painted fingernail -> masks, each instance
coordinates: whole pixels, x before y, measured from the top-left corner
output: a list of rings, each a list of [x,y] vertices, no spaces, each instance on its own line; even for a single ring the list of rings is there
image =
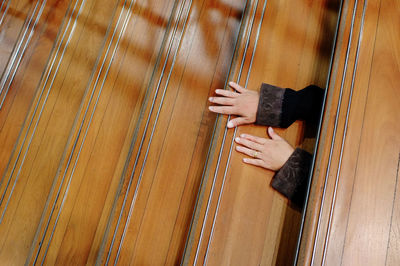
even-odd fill
[[[236,137],[235,140],[236,142],[240,142],[240,138],[238,137]]]
[[[229,129],[230,128],[233,128],[234,126],[234,125],[230,120],[227,125]]]

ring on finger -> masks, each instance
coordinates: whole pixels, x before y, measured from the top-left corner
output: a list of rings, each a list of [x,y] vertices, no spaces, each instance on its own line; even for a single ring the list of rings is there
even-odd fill
[[[256,158],[258,157],[258,151],[254,151],[253,157]]]

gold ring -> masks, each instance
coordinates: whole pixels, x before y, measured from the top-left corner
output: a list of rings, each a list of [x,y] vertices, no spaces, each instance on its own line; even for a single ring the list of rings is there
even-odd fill
[[[257,158],[258,153],[259,152],[255,151],[253,157],[256,158]]]

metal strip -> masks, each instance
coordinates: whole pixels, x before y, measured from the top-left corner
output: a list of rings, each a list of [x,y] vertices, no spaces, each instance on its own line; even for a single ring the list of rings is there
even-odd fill
[[[14,45],[12,53],[8,61],[9,61],[6,69],[3,71],[1,80],[0,95],[2,94],[4,87],[6,81],[11,70],[12,69],[8,69],[14,64],[15,60],[16,57],[19,51],[23,41],[24,40],[32,21],[37,9],[39,5],[39,1],[37,1],[30,16],[25,20],[20,32],[19,31],[18,38],[16,39],[20,40]],[[6,76],[6,78],[3,77]]]
[[[343,156],[344,147],[346,139],[349,119],[350,110],[352,102],[352,98],[354,89],[355,80],[358,64],[361,44],[363,33],[367,3],[369,1],[365,0],[363,10],[360,29],[356,55],[355,64],[354,66],[352,80],[350,93],[346,116],[345,125],[342,139],[340,155],[338,168],[335,182],[334,193],[331,205],[328,225],[328,229],[325,236],[324,251],[323,256],[322,265],[325,265],[327,247],[329,240],[330,231],[332,222],[334,209],[336,201],[337,190],[340,174]]]
[[[159,80],[157,84],[156,90],[149,113],[139,147],[139,150],[136,156],[133,168],[131,173],[130,178],[127,189],[125,193],[123,202],[118,219],[116,227],[114,230],[114,232],[111,244],[109,248],[107,258],[105,264],[108,265],[113,247],[115,242],[118,229],[121,222],[122,218],[123,211],[127,202],[127,198],[132,185],[133,180],[133,176],[135,172],[142,149],[147,132],[150,123],[150,119],[154,109],[156,100],[166,68],[168,61],[172,48],[181,17],[182,17],[183,12],[186,2],[186,0],[181,6],[178,12],[178,20],[175,26],[174,26],[172,35],[167,49],[167,53]],[[121,245],[123,241],[124,235],[123,235],[118,249],[117,256],[115,260],[115,264],[117,261],[119,256]],[[136,187],[134,197],[135,199],[137,192],[138,186],[140,183],[139,179]],[[126,228],[126,224],[128,223],[129,218],[125,224],[124,233]],[[177,53],[175,53],[175,58]],[[132,204],[134,202],[133,198]],[[131,214],[131,208],[130,211]]]
[[[62,60],[64,56],[66,50],[72,37],[73,32],[83,4],[87,0],[83,0],[78,15],[77,15],[73,24],[72,29],[69,35],[65,46],[61,54],[61,57],[58,63],[47,93],[46,94],[45,99],[40,111],[28,144],[28,146],[25,152],[15,180],[12,189],[8,198],[7,202],[0,219],[0,224],[3,219],[8,205],[10,200],[19,177],[20,172],[26,158],[27,153],[30,147],[33,137],[35,133],[43,111],[44,107],[46,103],[55,79],[56,73],[57,75]],[[75,13],[76,8],[78,1],[77,1],[72,12],[67,25],[66,29],[58,46],[56,54],[53,59],[51,65],[48,69],[44,84],[42,88],[30,122],[27,130],[22,144],[19,151],[10,176],[5,190],[0,201],[0,205],[1,205],[6,192],[19,160],[28,134],[39,106],[40,100],[41,100],[46,86],[50,77],[51,71],[58,56],[59,51],[72,18],[72,14]]]
[[[296,252],[294,261],[294,265],[298,263],[300,248],[301,243],[304,229],[305,219],[307,211],[307,207],[308,203],[311,186],[311,180],[313,171],[314,172],[316,156],[319,142],[320,141],[323,118],[322,113],[318,125],[318,129],[315,148],[314,149],[313,155],[307,188],[304,206],[302,213],[302,218],[299,233],[299,235],[296,247]],[[338,13],[338,17],[336,25],[334,40],[332,47],[328,72],[328,76],[326,80],[325,91],[321,110],[323,111],[325,109],[328,87],[329,86],[332,74],[333,60],[334,60],[335,50],[337,43],[340,21],[341,21],[343,5],[344,0],[341,0]]]
[[[165,46],[167,39],[167,34],[165,34],[162,41],[160,51],[158,54],[148,85],[146,89],[146,93],[145,93],[143,106],[147,106],[149,93],[151,86],[153,80],[161,60],[163,48]],[[127,158],[126,162],[124,167],[122,176],[125,176],[129,163],[129,158],[131,158],[133,152],[134,144],[136,142],[139,130],[139,125],[142,123],[137,122],[134,132]],[[103,239],[98,256],[95,265],[100,265],[100,260],[104,250],[106,244]],[[140,111],[138,121],[142,121],[144,116],[145,108],[142,107]],[[169,17],[166,29],[166,33],[171,26],[172,20],[172,16]],[[173,14],[176,9],[179,0],[176,0],[174,3],[171,14]],[[110,229],[110,223],[108,223],[104,235],[107,235]],[[113,205],[112,212],[113,213],[116,207],[117,202],[117,198],[116,198]],[[154,97],[153,102],[156,101]],[[139,152],[142,151],[140,147]]]
[[[67,11],[65,14],[60,28],[63,28],[66,22],[67,16],[71,9],[71,0],[68,6]],[[57,40],[57,43],[53,44],[53,46],[51,50],[50,55],[53,54],[53,53],[56,48],[62,32],[60,31],[59,31],[56,36],[55,40]],[[18,144],[23,132],[23,130],[21,130],[19,134],[15,145],[13,149],[12,154],[14,154],[17,149]],[[0,181],[0,187],[3,183],[5,178],[5,173],[4,173]],[[49,65],[51,60],[51,56],[49,56],[47,60],[45,65],[47,66]],[[12,161],[12,156],[8,161],[6,169],[8,169]],[[28,120],[28,116],[27,118],[26,116],[22,124],[26,125]],[[44,80],[43,79],[45,75],[46,71],[43,71],[40,80]],[[35,98],[33,98],[31,103],[30,105],[32,108],[34,101],[35,103]],[[2,200],[0,197],[0,208]],[[50,67],[45,68],[48,70],[49,68]],[[7,186],[9,185],[8,183]]]
[[[53,204],[52,209],[47,222],[46,227],[39,245],[39,248],[36,255],[34,265],[36,262],[38,257],[52,217],[61,192],[62,187],[64,183],[67,171],[68,170],[74,153],[80,136],[82,131],[83,125],[85,120],[96,89],[107,58],[123,14],[124,9],[127,3],[127,0],[125,0],[123,7],[115,27],[100,68],[93,87],[92,92],[81,123],[70,154],[57,194],[56,198]],[[56,228],[62,210],[68,194],[69,189],[76,167],[78,161],[89,129],[102,91],[117,49],[122,36],[126,29],[131,13],[132,7],[135,1],[136,0],[132,0],[128,9],[128,14],[125,18],[124,22],[110,60],[107,67],[106,74],[104,75],[102,83],[97,96],[96,101],[86,128],[84,136],[70,176],[68,179],[68,183],[57,216],[56,220],[53,226],[52,232],[43,258],[42,265],[46,256]],[[107,37],[111,29],[111,22],[108,27],[106,38]],[[99,60],[93,70],[97,69]],[[86,90],[88,90],[91,83],[90,81]],[[103,49],[105,46],[104,42]]]
[[[184,23],[182,29],[178,46],[175,52],[169,73],[166,82],[161,100],[153,126],[150,138],[147,147],[145,156],[144,161],[142,165],[141,170],[136,187],[134,196],[131,203],[130,209],[121,240],[118,250],[116,259],[114,265],[116,265],[118,261],[122,246],[126,233],[127,227],[132,215],[138,192],[141,182],[143,175],[144,170],[147,160],[150,148],[155,131],[161,111],[169,83],[176,60],[177,56],[186,27],[193,1],[194,0],[190,0],[188,9]],[[133,177],[133,172],[132,175]]]
[[[213,181],[209,197],[208,198],[206,210],[204,219],[202,225],[199,241],[197,245],[195,258],[194,260],[194,264],[196,266],[199,255],[200,247],[203,239],[204,233],[205,225],[207,221],[210,208],[211,204],[211,201],[215,187],[217,177],[222,157],[222,154],[226,139],[228,128],[225,126],[224,134],[220,150],[219,152],[217,164],[213,179]],[[239,82],[241,77],[242,72],[249,45],[252,29],[254,24],[255,16],[258,5],[259,0],[257,0],[254,10],[251,16],[250,28],[248,32],[246,37],[246,41],[243,55],[237,79],[237,82]],[[229,121],[230,117],[229,115],[227,121]]]
[[[357,8],[358,0],[355,0],[354,8],[352,18],[351,28],[350,30],[349,37],[346,54],[345,64],[343,72],[343,76],[342,78],[338,104],[336,112],[334,131],[331,144],[330,151],[328,166],[326,171],[325,180],[322,199],[320,208],[319,212],[318,223],[316,233],[316,238],[314,242],[311,263],[312,266],[314,264],[316,248],[317,240],[319,233],[321,224],[322,210],[324,206],[324,202],[326,194],[326,190],[329,174],[333,152],[334,147],[335,143],[339,117],[343,93],[343,89],[346,76],[349,57],[352,39],[354,26],[355,17]]]
[[[5,87],[5,91],[1,101],[0,102],[0,110],[1,110],[9,90],[12,83],[14,79],[19,66],[25,52],[30,42],[36,27],[45,7],[47,0],[44,0],[36,16],[35,23],[31,26],[32,21],[39,3],[39,1],[37,2],[31,17],[26,27],[22,37],[18,43],[14,48],[12,55],[9,62],[10,63],[7,67],[7,71],[3,74],[1,82],[0,95],[2,94]],[[31,30],[26,40],[25,39],[27,33],[30,26]],[[25,42],[24,46],[21,52],[21,45]],[[11,74],[11,78],[9,79],[12,68],[14,73]],[[6,85],[7,81],[9,83]],[[18,60],[17,58],[18,55]]]
[[[11,0],[10,0],[7,2],[7,6],[5,8],[0,20],[0,27],[1,27],[5,16],[9,8]],[[3,8],[5,1],[4,1],[1,6],[0,9],[0,10],[3,9]]]
[[[232,71],[232,67],[235,60],[235,56],[237,56],[238,46],[239,41],[238,41],[242,31],[243,23],[244,18],[247,13],[249,0],[246,0],[246,2],[243,14],[239,23],[240,28],[236,37],[235,44],[230,62],[231,62],[229,68],[228,75],[226,79],[224,84],[224,88],[226,88],[230,79],[230,74]],[[214,124],[212,135],[205,162],[202,173],[200,188],[201,188],[205,182],[205,178],[207,170],[207,166],[212,154],[210,153],[215,145],[213,145],[219,122],[219,114],[218,117]],[[181,265],[184,265],[184,258],[188,248],[190,236],[190,233],[189,233],[186,241],[182,259],[181,261]],[[194,211],[192,215],[191,222],[188,232],[191,232],[194,227],[194,223],[196,214],[196,211]],[[197,195],[195,203],[194,210],[198,209],[198,204],[200,197],[201,193],[201,189],[199,189],[198,195]]]
[[[234,144],[234,140],[236,136],[238,127],[235,127],[234,133],[231,142],[228,158],[227,162],[226,162],[224,174],[223,181],[220,192],[218,198],[217,208],[215,213],[214,215],[211,234],[208,242],[205,260],[206,262],[207,260],[209,248],[210,247],[214,232],[216,220],[218,215],[223,192],[229,166],[229,164],[231,157]],[[245,88],[247,88],[251,72],[251,70],[255,55],[258,42],[265,13],[266,10],[267,0],[265,0],[259,25],[257,30],[256,37],[251,59],[245,84]]]

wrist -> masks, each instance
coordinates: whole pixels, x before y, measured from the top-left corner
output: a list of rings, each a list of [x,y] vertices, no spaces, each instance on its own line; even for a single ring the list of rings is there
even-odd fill
[[[281,122],[282,110],[282,106],[285,89],[268,84],[263,83],[261,87],[259,96],[259,100],[256,113],[256,123],[262,125],[271,126],[275,126],[279,127]]]

